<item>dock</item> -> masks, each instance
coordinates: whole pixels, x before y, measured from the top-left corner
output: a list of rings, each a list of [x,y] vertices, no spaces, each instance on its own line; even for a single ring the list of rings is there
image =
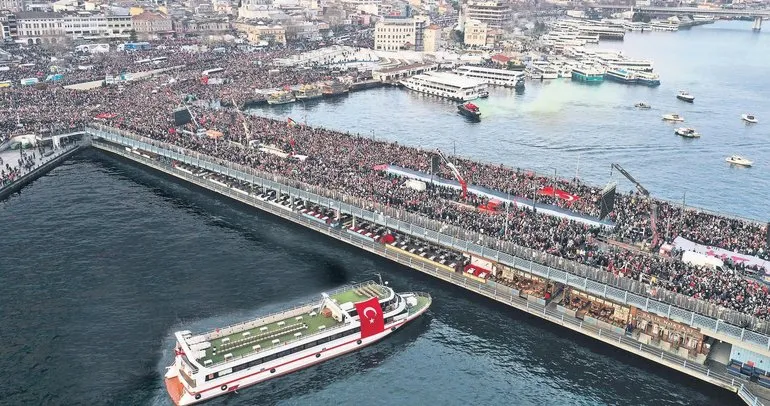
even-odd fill
[[[9,183],[5,184],[0,183],[0,201],[20,190],[25,186],[36,179],[44,175],[87,145],[78,140],[77,142],[62,146],[53,145],[46,147],[46,150],[41,156],[35,147],[23,150],[28,154],[35,153],[35,162],[33,167],[28,170],[22,168],[20,176]],[[16,162],[21,155],[22,151],[8,149],[4,151],[0,151],[0,157],[4,163],[2,167],[4,168],[6,163],[16,167]]]
[[[642,333],[630,334],[627,329],[587,315],[578,318],[580,311],[573,310],[553,299],[564,298],[566,292],[598,302],[615,303],[618,309],[630,309],[635,313],[644,313],[668,325],[679,325],[732,348],[732,352],[716,345],[721,358],[735,358],[733,352],[770,358],[770,337],[697,312],[680,308],[653,298],[618,288],[606,277],[602,280],[584,270],[548,266],[530,260],[542,254],[529,251],[521,253],[501,246],[492,248],[474,243],[473,235],[441,231],[417,215],[405,212],[369,211],[364,203],[349,197],[342,201],[318,188],[275,176],[270,177],[258,171],[116,129],[93,124],[83,130],[83,145],[88,142],[97,149],[214,192],[349,244],[562,327],[735,393],[745,403],[753,406],[770,405],[770,391],[755,374],[754,363],[741,361],[737,372],[732,359],[729,366],[705,361],[704,352],[694,353],[670,348]],[[484,261],[504,275],[527,275],[531,280],[560,286],[562,290],[544,298],[537,295],[532,287],[513,286],[489,280],[476,270],[484,264],[462,266],[451,257],[444,259],[446,250]],[[390,230],[409,239],[398,244],[383,240],[381,230]],[[254,190],[270,191],[275,200],[265,199]],[[329,218],[333,213],[350,220],[342,224]],[[408,244],[409,240],[423,245]]]

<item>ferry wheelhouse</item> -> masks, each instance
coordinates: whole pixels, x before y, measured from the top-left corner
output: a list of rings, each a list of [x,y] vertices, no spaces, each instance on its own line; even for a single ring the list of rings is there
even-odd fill
[[[659,75],[654,73],[646,72],[636,72],[635,74],[637,83],[648,86],[653,87],[659,86],[661,84]]]
[[[481,92],[486,91],[487,86],[483,81],[456,74],[445,72],[432,72],[428,73],[420,74],[400,81],[400,84],[409,89],[423,93],[458,101],[469,101],[478,98]]]
[[[464,65],[455,69],[454,72],[459,75],[479,79],[490,85],[495,85],[509,87],[517,87],[517,84],[524,80],[524,75],[522,72],[503,69],[498,69],[481,67],[468,65]]]
[[[291,103],[296,101],[293,91],[279,91],[269,95],[267,99],[268,104],[273,105],[277,105]]]
[[[396,293],[385,284],[370,282],[344,287],[321,295],[319,300],[277,313],[199,334],[188,331],[176,332],[175,359],[165,375],[165,384],[170,397],[177,406],[193,404],[308,367],[346,353],[360,349],[385,337],[425,312],[432,303],[432,298],[426,293]]]
[[[576,68],[572,70],[572,80],[589,83],[599,83],[603,82],[604,78],[604,72],[596,68],[590,67],[585,67],[583,68]]]
[[[559,74],[558,70],[554,68],[551,64],[547,62],[543,63],[537,63],[540,61],[533,61],[531,65],[527,69],[526,74],[532,79],[548,80],[553,79],[559,79]]]
[[[612,68],[605,71],[604,77],[606,80],[611,81],[628,84],[632,84],[636,83],[636,78],[634,74],[624,69],[618,68]]]

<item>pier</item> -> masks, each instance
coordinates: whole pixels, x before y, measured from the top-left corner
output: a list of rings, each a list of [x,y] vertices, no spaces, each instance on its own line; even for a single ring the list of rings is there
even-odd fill
[[[88,145],[151,168],[314,230],[411,268],[487,297],[566,328],[733,392],[749,405],[767,405],[768,391],[749,379],[719,363],[704,364],[704,358],[674,353],[668,348],[629,334],[622,328],[588,317],[581,319],[549,297],[542,299],[518,289],[463,272],[400,248],[352,231],[346,226],[313,218],[299,209],[300,205],[321,207],[328,211],[352,218],[353,229],[357,222],[380,225],[435,247],[442,247],[478,258],[484,258],[502,268],[558,284],[573,292],[613,302],[655,315],[672,323],[681,323],[743,351],[764,357],[770,355],[770,337],[750,330],[740,328],[696,311],[691,311],[633,292],[633,285],[626,290],[611,286],[611,280],[597,281],[599,275],[580,275],[578,269],[551,267],[538,262],[544,254],[535,252],[520,252],[516,255],[486,246],[488,241],[453,234],[452,230],[433,230],[426,220],[407,212],[369,210],[372,204],[264,173],[119,130],[94,125],[72,134],[83,136],[76,148]],[[278,197],[289,196],[291,204],[282,205],[259,198],[254,192],[255,188],[272,192]],[[229,187],[221,181],[222,176],[251,185],[251,192]],[[220,179],[207,176],[203,174],[216,174]],[[196,171],[185,170],[182,164]]]
[[[77,152],[86,145],[80,139],[83,133],[79,131],[72,133],[66,132],[61,134],[45,137],[39,137],[38,141],[45,145],[46,150],[42,155],[36,154],[34,161],[34,166],[28,170],[21,168],[21,173],[19,177],[6,184],[0,183],[0,200],[4,199],[10,195],[17,192],[26,185],[47,173],[59,164]],[[30,154],[39,150],[33,147],[21,151],[11,150],[0,151],[0,158],[7,164],[13,165],[16,160],[21,156],[21,152],[25,151]],[[70,138],[70,137],[78,139],[66,145],[61,145],[61,140]]]

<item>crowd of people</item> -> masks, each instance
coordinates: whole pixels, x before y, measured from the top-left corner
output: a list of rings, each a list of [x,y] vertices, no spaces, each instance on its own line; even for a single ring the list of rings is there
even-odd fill
[[[633,193],[616,193],[614,210],[608,215],[614,227],[589,226],[584,222],[549,215],[515,204],[496,210],[478,210],[490,199],[470,192],[464,199],[459,190],[429,184],[424,192],[408,187],[405,179],[374,167],[387,164],[429,173],[434,152],[330,129],[312,127],[240,113],[237,108],[254,99],[256,89],[278,88],[330,79],[333,75],[361,74],[319,67],[309,68],[272,65],[276,58],[287,58],[299,51],[287,49],[246,50],[233,46],[221,46],[217,51],[191,52],[181,50],[189,43],[165,42],[161,51],[110,53],[91,60],[94,71],[102,75],[134,70],[137,61],[159,54],[169,57],[163,64],[182,67],[142,80],[85,91],[67,90],[59,82],[43,87],[27,86],[0,90],[0,131],[7,134],[23,132],[50,131],[98,122],[264,171],[422,215],[429,218],[631,278],[648,281],[653,285],[763,318],[767,316],[770,298],[765,286],[744,276],[745,264],[727,261],[722,269],[705,268],[683,262],[678,250],[667,256],[657,254],[657,246],[651,248],[652,253],[606,245],[599,235],[636,243],[651,243],[654,232],[650,218],[653,203],[657,208],[662,243],[681,236],[691,241],[768,259],[764,225],[689,209]],[[598,217],[601,189],[573,179],[554,179],[519,169],[451,157],[468,183],[559,207],[580,216]],[[187,99],[193,121],[176,126],[171,113]],[[221,66],[224,84],[210,85],[201,80],[201,71]],[[542,195],[541,189],[550,186],[580,198],[565,200],[554,195]],[[216,138],[195,135],[199,127],[222,133]],[[450,179],[455,175],[443,165],[437,175]],[[233,100],[236,107],[212,107],[212,100],[218,106]],[[74,68],[57,58],[63,70]],[[37,60],[35,67],[42,69],[47,64]],[[264,152],[275,149],[285,154]],[[269,147],[260,150],[250,145]]]

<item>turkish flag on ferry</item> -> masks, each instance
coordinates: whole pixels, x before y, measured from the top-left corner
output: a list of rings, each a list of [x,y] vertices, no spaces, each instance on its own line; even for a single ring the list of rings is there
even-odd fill
[[[370,299],[362,302],[354,303],[361,322],[361,339],[383,332],[384,330],[384,322],[383,313],[377,297],[374,297]]]

